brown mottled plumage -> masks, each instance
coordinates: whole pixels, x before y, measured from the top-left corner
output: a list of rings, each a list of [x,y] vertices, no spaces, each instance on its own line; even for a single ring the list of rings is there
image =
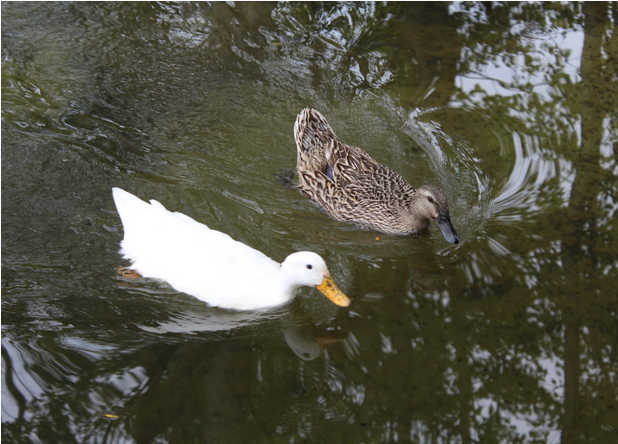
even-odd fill
[[[433,185],[425,185],[415,189],[401,176],[387,167],[380,164],[359,148],[345,144],[337,137],[324,117],[317,111],[305,108],[298,116],[294,127],[294,131],[297,148],[297,170],[299,178],[298,188],[303,194],[321,205],[330,216],[337,220],[351,222],[364,227],[390,234],[403,235],[414,233],[427,228],[432,219],[436,221],[447,241],[457,244],[460,239],[450,220],[446,194],[440,187]]]

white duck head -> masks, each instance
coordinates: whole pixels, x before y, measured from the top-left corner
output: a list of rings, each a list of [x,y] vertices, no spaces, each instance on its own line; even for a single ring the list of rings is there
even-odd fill
[[[281,280],[284,287],[292,292],[302,286],[313,286],[325,295],[330,301],[339,306],[346,307],[350,305],[350,301],[340,289],[336,285],[323,259],[316,253],[305,251],[290,254],[281,265]]]

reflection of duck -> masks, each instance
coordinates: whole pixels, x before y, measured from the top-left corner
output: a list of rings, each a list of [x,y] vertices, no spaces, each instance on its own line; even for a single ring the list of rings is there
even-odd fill
[[[243,335],[243,329],[250,328],[254,337],[256,331],[267,332],[266,337],[270,334],[269,329],[277,323],[277,318],[265,318],[262,312],[251,311],[237,312],[212,312],[189,312],[173,315],[169,320],[152,325],[139,325],[140,329],[153,334],[174,334],[229,333],[235,330],[237,335]],[[314,324],[307,324],[302,326],[295,326],[283,332],[285,340],[288,345],[297,356],[304,360],[313,360],[319,357],[327,347],[335,343],[343,341],[348,337],[348,333],[342,330],[318,329]],[[292,314],[286,310],[285,314],[286,318]]]
[[[458,243],[460,238],[451,223],[446,195],[442,189],[435,185],[425,185],[415,189],[404,178],[387,167],[380,164],[361,149],[342,143],[321,114],[315,110],[304,109],[297,118],[294,129],[297,148],[297,170],[299,177],[299,190],[305,195],[320,204],[328,214],[336,220],[352,222],[362,226],[389,234],[406,235],[428,228],[432,219],[436,221],[445,239],[452,243]]]
[[[192,310],[172,314],[168,320],[153,324],[149,319],[149,325],[137,325],[141,329],[152,334],[217,334],[217,338],[224,334],[229,334],[231,338],[249,334],[253,337],[260,336],[268,337],[283,330],[285,341],[295,354],[303,360],[312,360],[318,358],[328,346],[345,340],[349,336],[346,331],[340,330],[319,328],[310,321],[301,321],[290,307],[286,307],[279,311],[246,311],[200,310],[196,312]],[[310,322],[303,325],[302,322]]]
[[[323,259],[314,252],[299,252],[289,255],[281,265],[262,253],[234,240],[226,234],[213,230],[185,215],[167,211],[159,202],[151,200],[149,204],[121,189],[113,188],[113,197],[124,227],[124,238],[121,244],[124,257],[132,261],[131,267],[144,277],[163,279],[177,290],[194,296],[214,306],[239,310],[255,310],[281,305],[292,300],[297,289],[302,286],[314,286],[323,293],[334,303],[341,306],[348,306],[351,302],[336,286]]]
[[[304,360],[313,360],[320,356],[326,347],[332,344],[345,340],[349,336],[347,332],[339,330],[316,330],[316,326],[308,325],[298,328],[285,331],[284,336],[287,343],[297,356]]]
[[[257,311],[230,311],[218,310],[194,311],[191,310],[178,313],[170,314],[167,320],[153,323],[153,320],[148,320],[149,325],[142,324],[137,326],[141,329],[148,332],[158,334],[166,334],[170,333],[177,334],[218,333],[228,332],[242,328],[251,325],[257,325],[269,319],[267,316],[273,312],[266,313]]]

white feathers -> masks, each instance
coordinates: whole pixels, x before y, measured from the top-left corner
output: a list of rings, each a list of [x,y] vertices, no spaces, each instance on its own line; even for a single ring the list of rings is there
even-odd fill
[[[124,238],[121,244],[121,254],[132,262],[131,268],[145,277],[161,279],[167,282],[177,290],[194,296],[214,306],[240,310],[253,310],[277,306],[290,301],[299,287],[304,285],[319,286],[326,276],[330,277],[326,264],[320,256],[311,252],[300,252],[292,254],[281,265],[255,249],[234,240],[226,234],[213,230],[183,214],[166,210],[158,201],[151,200],[149,204],[119,188],[113,188],[113,197],[124,228]]]

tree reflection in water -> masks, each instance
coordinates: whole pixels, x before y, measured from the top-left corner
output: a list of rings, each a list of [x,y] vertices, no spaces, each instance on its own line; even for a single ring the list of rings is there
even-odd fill
[[[617,139],[615,3],[134,3],[3,3],[2,212],[3,438],[12,442],[587,442],[611,442],[616,432],[617,367],[615,217],[618,187],[614,146]],[[233,322],[230,328],[192,328],[212,324],[213,310],[155,283],[125,288],[114,278],[120,229],[109,192],[111,185],[143,190],[164,203],[281,260],[290,250],[310,249],[322,253],[354,302],[349,309],[333,311],[304,297],[278,313]],[[445,188],[462,243],[448,246],[434,230],[412,238],[382,236],[333,222],[292,190],[279,187],[272,176],[294,165],[293,120],[307,105],[322,111],[344,140],[361,147],[414,183],[436,183]],[[161,325],[186,327],[190,316],[192,329],[162,332]],[[334,344],[311,342],[336,331]]]

